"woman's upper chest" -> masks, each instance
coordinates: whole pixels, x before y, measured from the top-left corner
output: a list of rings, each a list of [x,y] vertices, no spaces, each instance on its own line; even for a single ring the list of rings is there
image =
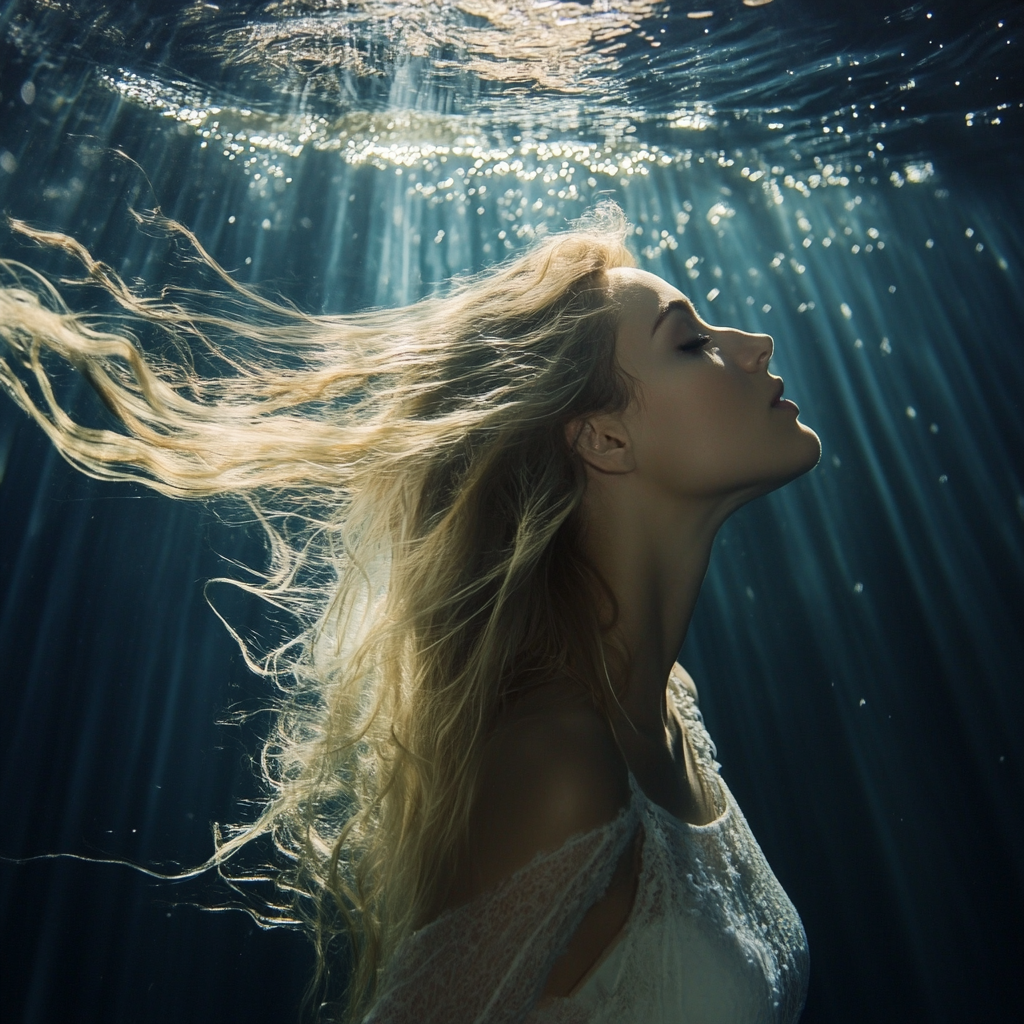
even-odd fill
[[[656,733],[638,729],[624,714],[605,719],[589,700],[584,700],[574,691],[552,685],[538,688],[517,703],[514,709],[504,717],[496,730],[496,735],[511,729],[530,729],[533,723],[570,711],[589,714],[606,722],[605,728],[610,727],[624,766],[632,776],[646,798],[682,822],[702,826],[716,819],[722,810],[718,790],[706,779],[708,766],[690,736],[689,715],[681,714],[680,710],[689,711],[686,694],[666,693],[666,709],[664,727]]]
[[[640,789],[649,800],[679,820],[694,825],[706,825],[720,814],[718,802],[706,782],[687,732],[686,724],[670,701],[665,737],[649,737],[628,728],[616,728],[616,735],[628,767]]]

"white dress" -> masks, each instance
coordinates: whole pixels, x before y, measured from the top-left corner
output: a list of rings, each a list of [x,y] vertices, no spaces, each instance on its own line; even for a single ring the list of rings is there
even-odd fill
[[[556,852],[540,855],[496,889],[448,913],[408,938],[398,949],[384,977],[380,998],[366,1020],[375,1024],[462,1024],[605,1024],[795,1024],[806,998],[808,959],[806,937],[797,912],[770,869],[739,808],[722,778],[694,696],[674,669],[669,688],[718,816],[706,825],[686,824],[647,798],[630,774],[631,801],[612,823],[571,839]],[[634,904],[622,933],[570,996],[536,1006],[550,969],[578,927],[585,912],[604,893],[615,867],[639,827],[643,831],[642,862]]]

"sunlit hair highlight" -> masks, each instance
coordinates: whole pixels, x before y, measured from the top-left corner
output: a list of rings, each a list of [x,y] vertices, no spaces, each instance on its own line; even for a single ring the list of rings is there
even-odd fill
[[[447,899],[457,849],[465,835],[484,741],[501,710],[535,685],[554,680],[574,682],[604,708],[609,698],[607,590],[581,552],[579,511],[586,477],[570,436],[572,422],[591,412],[626,408],[633,396],[630,380],[615,365],[616,308],[607,286],[606,271],[634,263],[624,243],[628,228],[619,209],[610,203],[563,233],[547,237],[523,255],[408,307],[343,316],[309,316],[237,284],[208,256],[187,228],[153,216],[148,222],[185,241],[225,285],[218,294],[165,291],[156,298],[139,293],[70,237],[12,224],[21,234],[74,256],[121,312],[102,317],[71,312],[49,280],[19,263],[0,261],[0,382],[73,465],[96,478],[139,481],[172,498],[240,498],[254,512],[269,541],[270,560],[257,585],[241,584],[295,617],[294,639],[267,655],[243,649],[252,667],[277,684],[276,717],[261,758],[269,796],[257,821],[218,833],[217,864],[260,835],[270,835],[283,857],[278,885],[291,894],[317,945],[319,982],[330,992],[339,936],[349,936],[354,966],[342,1016],[357,1020],[371,1004],[381,972],[401,939],[437,915]],[[117,429],[84,426],[69,415],[56,395],[48,366],[54,354],[79,370],[118,421]],[[222,372],[203,374],[193,369],[192,352],[220,363]],[[137,343],[138,331],[172,343],[159,353]]]

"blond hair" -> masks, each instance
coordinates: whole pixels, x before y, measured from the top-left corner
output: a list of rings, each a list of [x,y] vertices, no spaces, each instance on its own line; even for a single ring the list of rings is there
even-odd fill
[[[71,312],[49,280],[20,264],[4,261],[0,307],[0,382],[73,465],[96,478],[139,481],[166,495],[183,498],[239,497],[254,511],[270,542],[270,564],[254,591],[297,617],[295,639],[249,663],[281,688],[261,765],[270,789],[259,820],[218,835],[217,864],[258,835],[270,834],[283,855],[278,884],[292,892],[317,947],[319,983],[329,982],[337,936],[349,935],[354,963],[345,1016],[356,1019],[371,1004],[381,971],[401,939],[439,913],[448,895],[453,863],[466,831],[484,740],[502,708],[531,686],[555,679],[573,681],[603,705],[609,681],[599,579],[580,552],[578,520],[586,473],[565,431],[588,412],[626,407],[633,394],[613,355],[616,314],[604,275],[610,268],[632,265],[622,213],[610,203],[564,233],[546,237],[524,255],[405,308],[343,316],[310,316],[234,283],[183,226],[152,216],[164,229],[186,239],[229,290],[143,296],[68,236],[13,224],[23,235],[73,255],[122,311],[112,317]],[[49,353],[80,370],[121,426],[113,430],[83,426],[68,415],[52,388]],[[143,353],[132,331],[149,330],[173,344],[171,354]],[[188,355],[203,350],[224,363],[224,373],[200,375]]]

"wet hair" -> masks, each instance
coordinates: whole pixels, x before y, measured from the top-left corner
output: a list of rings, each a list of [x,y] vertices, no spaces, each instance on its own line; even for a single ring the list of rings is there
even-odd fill
[[[269,544],[269,562],[256,583],[237,583],[296,617],[292,639],[267,655],[244,652],[251,667],[275,682],[275,718],[261,757],[267,800],[256,820],[216,832],[218,866],[259,836],[271,836],[279,854],[276,879],[312,935],[317,951],[316,991],[334,991],[339,937],[349,937],[351,974],[341,1015],[354,1020],[370,1006],[381,971],[401,939],[439,914],[448,896],[457,847],[464,840],[485,740],[500,711],[531,687],[554,680],[576,684],[606,709],[611,687],[602,582],[580,550],[585,469],[567,432],[584,414],[627,407],[632,385],[615,362],[616,309],[605,272],[632,263],[622,211],[609,203],[562,233],[543,238],[526,253],[407,307],[349,315],[309,315],[233,282],[183,226],[154,216],[149,221],[187,243],[224,285],[217,294],[167,290],[153,298],[130,286],[71,237],[11,223],[22,235],[75,257],[117,310],[115,316],[72,312],[49,279],[19,263],[0,262],[0,382],[70,463],[95,478],[138,481],[172,498],[240,498],[259,520]],[[54,356],[82,374],[117,421],[115,429],[84,426],[69,415],[52,386]],[[221,372],[200,373],[189,353],[219,361]],[[173,343],[159,355],[150,336]]]

